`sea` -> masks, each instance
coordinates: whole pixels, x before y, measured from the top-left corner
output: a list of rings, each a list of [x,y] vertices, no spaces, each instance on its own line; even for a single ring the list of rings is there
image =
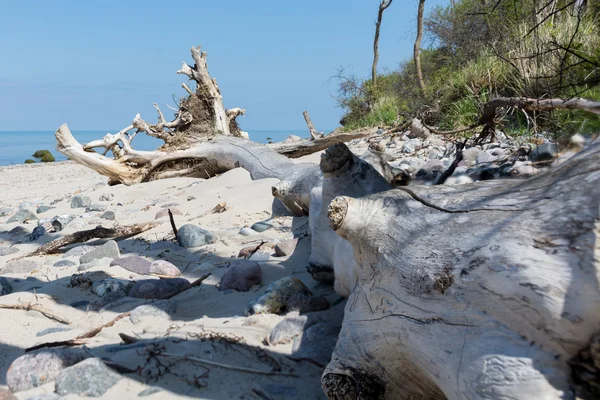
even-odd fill
[[[57,161],[63,161],[67,158],[56,150],[56,140],[54,136],[54,131],[0,131],[0,166],[23,164],[26,159],[33,159],[32,155],[38,150],[49,150],[53,155]],[[260,143],[276,142],[281,141],[292,135],[296,135],[304,138],[309,136],[308,129],[302,130],[252,130],[248,131],[251,140]],[[163,141],[144,134],[137,134],[133,142],[133,148],[137,150],[154,150],[164,143]],[[72,133],[79,142],[83,144],[100,139],[108,133],[115,133],[120,130],[83,131],[72,131]]]

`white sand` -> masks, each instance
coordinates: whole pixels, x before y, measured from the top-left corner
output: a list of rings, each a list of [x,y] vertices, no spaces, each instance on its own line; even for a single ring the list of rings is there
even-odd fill
[[[0,168],[0,208],[17,208],[21,202],[30,201],[49,205],[52,200],[65,197],[53,209],[39,216],[44,219],[63,213],[85,214],[83,209],[71,210],[69,197],[77,193],[89,195],[94,203],[102,203],[116,213],[116,221],[99,220],[96,216],[88,219],[90,229],[100,223],[109,227],[115,222],[121,225],[152,221],[163,204],[177,202],[184,215],[175,215],[177,224],[194,223],[219,235],[219,242],[195,249],[148,250],[150,242],[174,238],[167,218],[162,218],[163,224],[138,236],[118,242],[122,256],[141,255],[151,260],[166,259],[184,271],[182,276],[192,281],[207,272],[213,273],[200,287],[190,289],[174,298],[179,310],[171,317],[145,317],[138,325],[125,318],[88,341],[87,347],[104,351],[111,346],[118,349],[121,332],[145,341],[164,341],[167,337],[185,339],[179,343],[168,342],[166,351],[261,370],[269,370],[273,367],[264,356],[256,357],[256,348],[276,358],[284,371],[298,377],[269,376],[183,362],[170,366],[170,374],[162,368],[160,372],[143,348],[110,353],[113,361],[132,368],[143,367],[155,376],[149,377],[133,373],[127,374],[101,398],[122,399],[137,398],[139,393],[152,386],[161,390],[146,397],[152,399],[191,398],[222,399],[250,399],[267,398],[253,393],[253,389],[263,390],[270,398],[313,399],[324,398],[320,385],[322,368],[305,361],[294,361],[285,356],[292,353],[292,343],[268,347],[263,343],[270,330],[283,316],[268,315],[244,317],[244,309],[249,302],[259,296],[271,282],[292,274],[302,280],[315,295],[326,295],[331,304],[338,303],[330,310],[308,314],[312,322],[323,321],[339,327],[344,305],[330,287],[318,284],[304,270],[308,262],[309,238],[301,239],[292,257],[274,258],[261,264],[263,272],[263,285],[246,292],[219,292],[216,286],[227,269],[227,261],[236,257],[240,249],[263,240],[273,243],[293,237],[292,224],[296,233],[307,229],[306,219],[274,215],[275,228],[251,237],[239,235],[240,228],[272,217],[274,208],[270,188],[277,180],[267,179],[253,182],[246,171],[237,169],[209,180],[181,178],[151,182],[128,187],[122,185],[108,187],[105,178],[82,166],[69,162],[52,164],[15,166]],[[98,299],[89,289],[67,287],[71,276],[77,272],[77,267],[52,267],[62,255],[33,258],[41,268],[29,274],[1,274],[12,283],[14,293],[0,297],[0,304],[37,303],[72,322],[70,330],[37,337],[37,332],[61,325],[33,311],[0,310],[0,387],[6,388],[6,371],[13,360],[24,353],[24,349],[40,343],[67,340],[109,321],[122,313],[144,304],[144,300],[128,298],[115,308],[98,312],[77,309],[69,305],[81,300],[94,301]],[[0,258],[0,269],[8,261],[22,255],[55,238],[75,231],[68,228],[59,233],[48,233],[36,242],[29,242],[24,236],[10,237],[6,232],[18,225],[32,229],[38,224],[31,222],[27,224],[0,223],[0,246],[15,246],[20,252]],[[109,276],[130,279],[148,279],[121,267],[93,267],[86,272],[102,271]],[[229,345],[213,340],[202,341],[198,335],[206,332],[239,338],[245,345]],[[48,383],[38,388],[15,394],[20,399],[26,399],[36,394],[54,392],[54,383]],[[213,206],[226,201],[229,210],[219,214],[212,214]],[[97,199],[104,193],[114,193],[113,201],[101,202]],[[166,367],[177,359],[160,357]],[[312,155],[303,160],[317,161],[319,155]],[[70,394],[67,399],[79,398]]]

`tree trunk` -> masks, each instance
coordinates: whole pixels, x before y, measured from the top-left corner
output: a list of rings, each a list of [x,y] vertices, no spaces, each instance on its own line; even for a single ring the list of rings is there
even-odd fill
[[[420,49],[423,31],[423,17],[425,0],[419,0],[417,20],[417,36],[414,45],[414,58],[415,70],[418,84],[422,95],[426,94],[425,93],[425,85],[422,72],[420,58]]]
[[[336,197],[329,207],[330,224],[339,236],[349,242],[356,257],[356,281],[346,307],[343,325],[334,354],[322,378],[323,388],[330,399],[491,399],[574,399],[569,361],[588,345],[593,335],[600,330],[600,166],[600,140],[560,166],[527,180],[490,182],[457,186],[410,187],[387,191],[361,198]],[[598,387],[598,366],[592,363],[586,371]],[[592,358],[599,360],[598,345],[587,348]]]
[[[372,67],[372,87],[375,88],[376,84],[377,71],[378,57],[379,59],[378,45],[381,25],[382,21],[383,13],[391,4],[393,0],[381,0],[378,11],[375,34],[374,39],[374,43],[373,47],[374,55]]]

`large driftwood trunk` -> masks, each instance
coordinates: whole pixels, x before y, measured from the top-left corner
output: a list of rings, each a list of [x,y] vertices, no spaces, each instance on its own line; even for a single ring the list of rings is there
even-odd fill
[[[600,330],[600,141],[555,169],[527,180],[456,186],[413,187],[391,190],[361,198],[337,197],[328,208],[332,228],[352,245],[357,263],[357,282],[348,300],[344,321],[336,349],[322,379],[325,392],[332,399],[378,398],[397,399],[574,399],[568,361],[588,345],[593,334]],[[597,347],[592,346],[592,356],[599,360]]]

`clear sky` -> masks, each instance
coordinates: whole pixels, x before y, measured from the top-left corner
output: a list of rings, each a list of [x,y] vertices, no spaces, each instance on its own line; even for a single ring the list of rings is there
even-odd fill
[[[165,104],[174,105],[173,96],[184,95],[180,85],[186,78],[175,73],[183,60],[190,62],[189,47],[200,44],[207,53],[210,74],[217,79],[226,107],[243,107],[249,112],[240,120],[243,129],[301,129],[305,127],[301,111],[308,110],[318,130],[335,128],[342,113],[333,100],[337,84],[330,79],[341,66],[358,75],[369,77],[372,58],[372,44],[378,0],[203,0],[192,2],[181,2],[150,0],[0,0],[0,130],[53,130],[66,121],[73,130],[119,129],[129,124],[137,112],[152,122],[157,117],[151,103],[157,102],[168,116],[172,115]],[[400,61],[411,57],[415,30],[417,0],[395,0],[384,16],[380,41],[380,69],[395,69]],[[448,1],[427,0],[426,10]]]

